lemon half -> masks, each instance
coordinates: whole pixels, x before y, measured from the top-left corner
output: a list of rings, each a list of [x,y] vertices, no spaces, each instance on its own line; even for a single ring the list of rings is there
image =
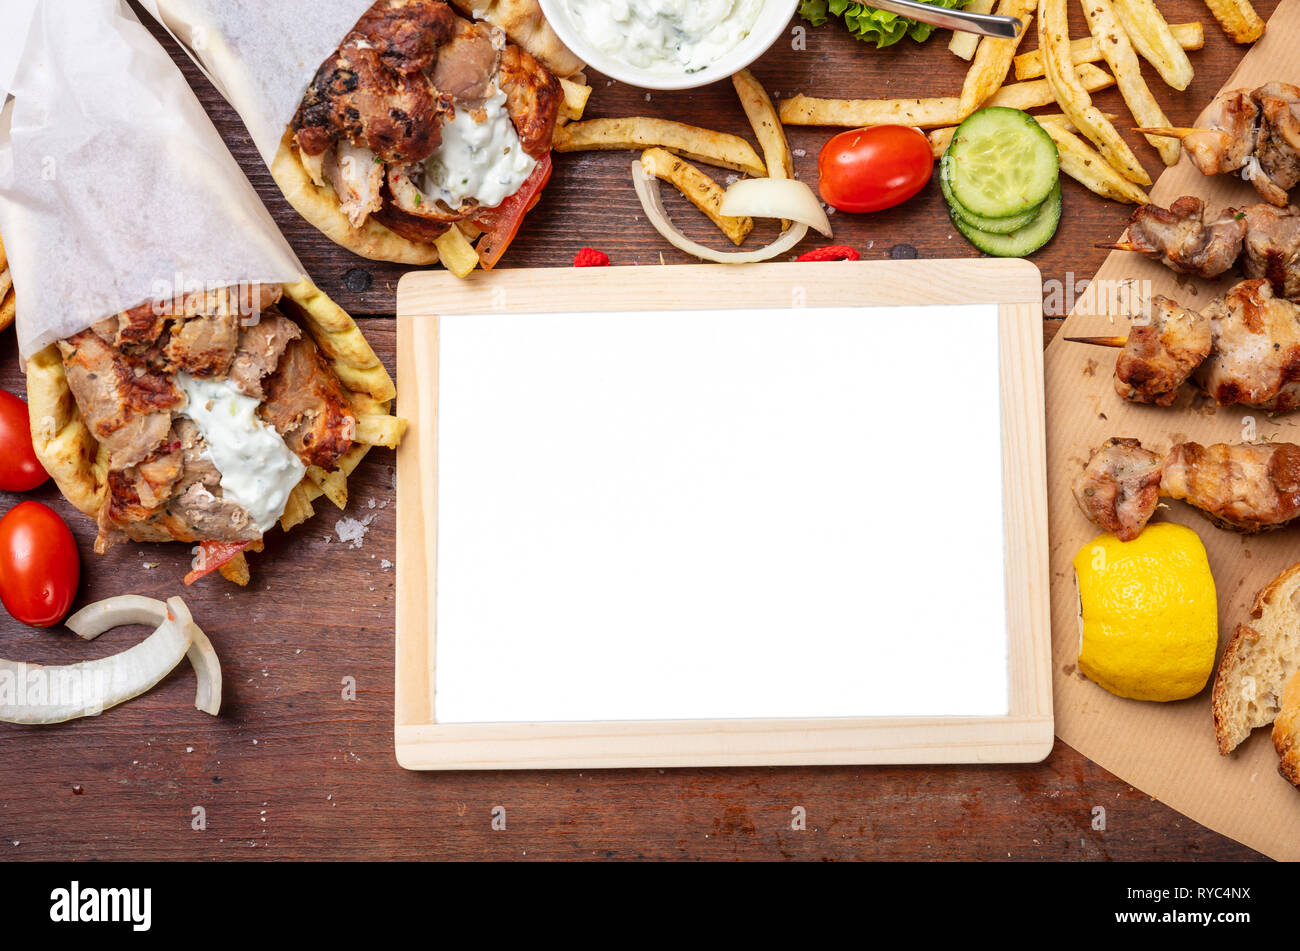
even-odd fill
[[[1073,560],[1079,597],[1081,640],[1078,669],[1102,687],[1122,697],[1154,701],[1174,701],[1191,697],[1203,689],[1213,669],[1217,644],[1218,622],[1216,591],[1204,547],[1195,532],[1175,523],[1150,524],[1137,539],[1124,543],[1110,533],[1098,537],[1082,547]]]

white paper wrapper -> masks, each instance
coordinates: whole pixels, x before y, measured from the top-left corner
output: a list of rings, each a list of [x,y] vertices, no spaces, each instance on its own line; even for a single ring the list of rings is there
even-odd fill
[[[0,118],[0,224],[17,294],[17,334],[23,359],[53,341],[86,328],[95,321],[153,299],[170,298],[177,285],[219,287],[244,282],[293,282],[303,269],[172,60],[122,2],[99,0],[7,0],[0,16],[0,60],[18,50],[18,65],[7,83],[14,98]],[[30,31],[17,42],[7,30],[11,9],[20,20],[31,11]]]
[[[269,165],[312,79],[326,57],[335,50],[374,0],[223,0],[142,0],[142,5],[169,30],[241,116],[263,160]]]

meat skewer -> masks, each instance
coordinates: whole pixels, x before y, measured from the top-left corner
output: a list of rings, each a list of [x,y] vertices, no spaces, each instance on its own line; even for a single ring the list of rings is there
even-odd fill
[[[1090,459],[1071,486],[1076,501],[1090,521],[1126,542],[1138,537],[1153,514],[1161,497],[1186,501],[1221,529],[1251,534],[1274,530],[1300,517],[1300,446],[1281,442],[1203,445],[1193,442],[1178,443],[1163,457],[1143,447],[1137,439],[1114,437],[1092,452]]]
[[[1271,82],[1252,90],[1232,90],[1217,97],[1203,115],[1205,127],[1145,127],[1134,130],[1144,134],[1178,138],[1194,165],[1205,175],[1239,173],[1254,186],[1264,200],[1275,206],[1284,207],[1289,203],[1288,191],[1300,181],[1300,100],[1300,87],[1280,82]]]
[[[1257,279],[1237,284],[1198,313],[1162,296],[1153,297],[1149,322],[1134,325],[1128,337],[1067,337],[1069,341],[1123,348],[1116,361],[1115,382],[1116,392],[1126,401],[1165,406],[1172,405],[1182,384],[1191,378],[1220,405],[1240,404],[1273,413],[1284,413],[1300,408],[1300,305],[1275,296],[1268,281]]]

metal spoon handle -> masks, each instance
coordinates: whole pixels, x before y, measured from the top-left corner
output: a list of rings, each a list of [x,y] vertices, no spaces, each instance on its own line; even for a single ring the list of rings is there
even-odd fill
[[[971,13],[956,9],[948,9],[910,0],[869,0],[867,5],[932,25],[991,37],[1013,39],[1019,35],[1023,27],[1022,21],[1015,17]]]

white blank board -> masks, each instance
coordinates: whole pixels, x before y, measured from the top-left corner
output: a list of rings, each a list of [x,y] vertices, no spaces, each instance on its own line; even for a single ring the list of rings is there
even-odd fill
[[[1009,712],[997,304],[967,306],[441,315],[439,328],[435,719],[440,723],[907,716],[1000,716]],[[925,355],[936,345],[958,354],[936,378]],[[941,438],[929,435],[937,420],[948,420]]]

